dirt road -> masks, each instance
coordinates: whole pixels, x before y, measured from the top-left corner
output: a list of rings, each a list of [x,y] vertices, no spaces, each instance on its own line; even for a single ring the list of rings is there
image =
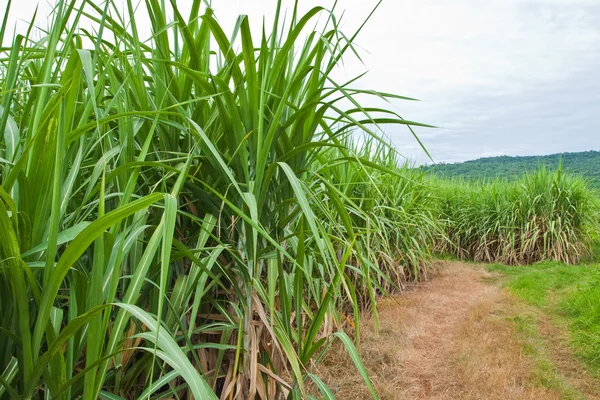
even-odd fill
[[[382,399],[536,399],[599,398],[598,385],[557,339],[544,340],[547,328],[539,329],[535,313],[512,297],[484,267],[456,262],[443,262],[436,277],[392,299],[384,299],[379,303],[380,333],[375,333],[373,321],[364,321],[361,325],[361,341],[360,352],[378,393]],[[336,348],[331,351],[319,370],[339,399],[366,399],[371,398],[363,382],[342,348]]]

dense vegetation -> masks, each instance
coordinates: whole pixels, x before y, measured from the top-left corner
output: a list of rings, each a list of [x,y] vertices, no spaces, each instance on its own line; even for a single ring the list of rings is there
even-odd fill
[[[445,228],[447,238],[440,240],[439,250],[477,261],[498,262],[512,265],[519,264],[529,264],[544,260],[556,260],[571,264],[578,263],[582,257],[591,255],[591,247],[599,226],[599,200],[590,190],[583,179],[566,173],[561,169],[550,171],[543,167],[513,181],[497,180],[486,182],[472,182],[460,180],[440,180],[437,185],[437,192],[441,199],[441,219],[446,221]]]
[[[211,10],[198,0],[184,17],[176,5],[150,0],[145,3],[153,33],[149,42],[141,39],[136,24],[144,14],[127,1],[124,15],[108,1],[101,9],[94,1],[61,1],[53,12],[51,28],[40,40],[33,40],[33,23],[26,36],[18,35],[0,53],[0,398],[49,399],[246,398],[307,397],[306,385],[317,388],[324,399],[334,396],[316,374],[316,363],[335,338],[345,345],[369,388],[373,390],[355,349],[361,308],[370,308],[377,318],[375,294],[397,289],[404,279],[418,279],[428,268],[433,244],[477,257],[461,231],[469,216],[454,214],[447,200],[460,203],[476,186],[439,185],[419,171],[400,164],[397,152],[378,137],[378,124],[420,125],[385,109],[363,108],[357,99],[367,96],[400,100],[404,97],[352,88],[355,80],[336,83],[330,74],[346,55],[354,55],[353,38],[340,32],[335,14],[320,7],[284,17],[279,4],[272,27],[263,26],[258,39],[248,18],[241,15],[232,33],[225,33]],[[578,181],[542,172],[539,185],[532,174],[527,207],[559,207],[530,214],[544,217],[533,232],[551,241],[533,246],[536,257],[518,256],[515,263],[542,258],[578,259],[587,247],[588,194]],[[500,229],[522,235],[521,226],[502,225]],[[92,22],[95,30],[75,29],[84,19]],[[5,17],[0,34],[3,43],[8,21]],[[556,187],[539,202],[534,196]],[[529,254],[522,245],[517,254]]]
[[[543,156],[507,156],[489,157],[458,163],[440,163],[433,166],[422,166],[421,170],[430,170],[442,177],[449,178],[463,178],[469,180],[480,180],[485,179],[492,180],[497,178],[516,179],[525,173],[537,170],[541,165],[551,169],[556,169],[562,162],[565,171],[579,175],[587,180],[591,186],[600,189],[600,151],[586,151],[584,152],[561,153]]]
[[[181,15],[174,1],[167,8],[161,1],[150,0],[139,11],[129,1],[124,15],[108,1],[101,9],[95,2],[59,1],[52,17],[51,30],[34,42],[32,26],[26,36],[18,35],[0,55],[0,89],[2,104],[0,123],[0,397],[69,399],[126,398],[304,398],[309,381],[327,398],[333,396],[316,374],[314,362],[336,337],[345,344],[370,387],[350,336],[341,328],[358,324],[361,305],[374,308],[375,293],[396,287],[401,279],[415,278],[428,265],[429,243],[439,227],[433,216],[431,194],[416,171],[402,176],[396,152],[382,142],[375,132],[377,123],[414,124],[384,109],[363,109],[355,99],[363,95],[402,99],[397,96],[351,88],[354,81],[335,83],[330,74],[346,54],[353,55],[352,38],[339,31],[335,15],[320,7],[284,17],[279,6],[272,27],[264,26],[258,40],[246,16],[240,17],[233,32],[224,32],[209,7],[195,0],[188,16]],[[141,39],[136,25],[147,10],[152,28],[151,41]],[[71,29],[84,20],[93,21],[94,31]],[[358,129],[366,136],[359,149],[350,138]],[[0,37],[7,31],[5,18]]]

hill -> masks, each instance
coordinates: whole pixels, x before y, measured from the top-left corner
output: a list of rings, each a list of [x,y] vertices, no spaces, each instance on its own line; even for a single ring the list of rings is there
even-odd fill
[[[591,186],[600,189],[600,151],[587,151],[583,152],[562,153],[542,156],[505,156],[489,157],[457,163],[440,163],[435,165],[421,166],[421,170],[432,170],[442,176],[449,177],[460,177],[466,179],[481,179],[503,177],[510,179],[516,178],[525,172],[537,169],[541,165],[545,165],[551,168],[556,168],[562,159],[565,170],[581,175],[589,181]]]

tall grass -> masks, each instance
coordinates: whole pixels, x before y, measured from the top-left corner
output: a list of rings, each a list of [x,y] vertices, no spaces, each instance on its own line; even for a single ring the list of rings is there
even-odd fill
[[[345,36],[339,29],[336,14],[319,6],[300,16],[295,8],[284,24],[282,5],[278,2],[273,26],[265,26],[257,39],[246,16],[240,16],[233,32],[225,33],[210,8],[195,0],[188,15],[182,16],[175,2],[148,1],[139,6],[127,0],[124,14],[114,2],[60,0],[53,11],[49,30],[34,41],[34,20],[27,35],[17,35],[0,54],[0,288],[0,398],[46,399],[149,398],[243,399],[309,396],[304,386],[311,380],[325,399],[334,396],[316,375],[315,362],[335,337],[343,341],[372,392],[376,396],[349,336],[342,329],[347,322],[358,323],[361,301],[373,303],[376,291],[397,287],[400,278],[415,277],[428,264],[428,241],[436,230],[428,194],[415,173],[403,173],[395,155],[378,136],[377,124],[416,125],[384,109],[364,109],[354,98],[357,93],[399,99],[403,97],[351,88],[354,81],[335,83],[331,74],[348,52],[352,56],[355,35]],[[137,25],[142,12],[135,7],[146,8],[153,34],[149,41],[141,40]],[[353,131],[361,130],[372,143],[368,149],[350,145]],[[77,29],[83,20],[91,21],[93,30]],[[9,30],[5,18],[0,37]]]
[[[440,223],[437,218],[438,206],[430,181],[409,163],[401,160],[391,146],[385,146],[369,138],[364,138],[357,143],[348,141],[347,147],[354,149],[353,154],[361,163],[348,163],[339,153],[339,149],[332,149],[326,154],[334,162],[327,162],[323,168],[331,177],[332,182],[337,183],[346,198],[352,200],[353,224],[366,232],[361,237],[365,247],[371,254],[371,259],[376,260],[382,273],[379,282],[383,291],[392,290],[408,279],[415,278],[427,270],[431,246],[442,231]]]
[[[572,264],[591,254],[593,239],[600,229],[599,208],[598,199],[581,178],[566,173],[560,168],[554,172],[542,167],[538,171],[529,173],[515,181],[466,182],[457,180],[436,182],[439,192],[441,219],[446,221],[446,237],[439,241],[438,250],[478,261],[503,263],[511,265],[532,263],[544,260],[554,260]]]
[[[332,216],[338,219],[339,223],[332,226],[342,230],[335,236],[346,237],[350,226],[355,235],[355,250],[348,259],[347,283],[354,291],[352,302],[343,301],[338,305],[339,309],[352,314],[355,320],[353,324],[358,329],[359,309],[368,308],[377,323],[376,295],[398,291],[406,281],[425,277],[431,263],[431,246],[442,231],[440,222],[436,218],[437,204],[431,190],[431,186],[424,175],[400,160],[393,148],[367,138],[359,140],[355,137],[344,140],[352,156],[348,157],[337,147],[329,149],[321,154],[315,170],[320,175],[318,192],[325,194],[316,217],[325,221]],[[327,186],[332,186],[346,202],[347,215],[335,212],[335,201],[322,183],[327,181]]]

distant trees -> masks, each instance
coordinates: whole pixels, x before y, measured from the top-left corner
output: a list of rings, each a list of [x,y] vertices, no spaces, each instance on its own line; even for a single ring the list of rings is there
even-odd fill
[[[591,187],[600,189],[600,151],[586,151],[584,152],[561,153],[543,156],[501,156],[484,158],[458,163],[441,163],[434,165],[421,166],[420,170],[433,170],[436,174],[446,177],[456,177],[470,180],[493,179],[499,177],[514,179],[521,176],[526,172],[536,170],[541,164],[551,168],[556,168],[562,160],[565,170],[581,176],[586,179]]]

